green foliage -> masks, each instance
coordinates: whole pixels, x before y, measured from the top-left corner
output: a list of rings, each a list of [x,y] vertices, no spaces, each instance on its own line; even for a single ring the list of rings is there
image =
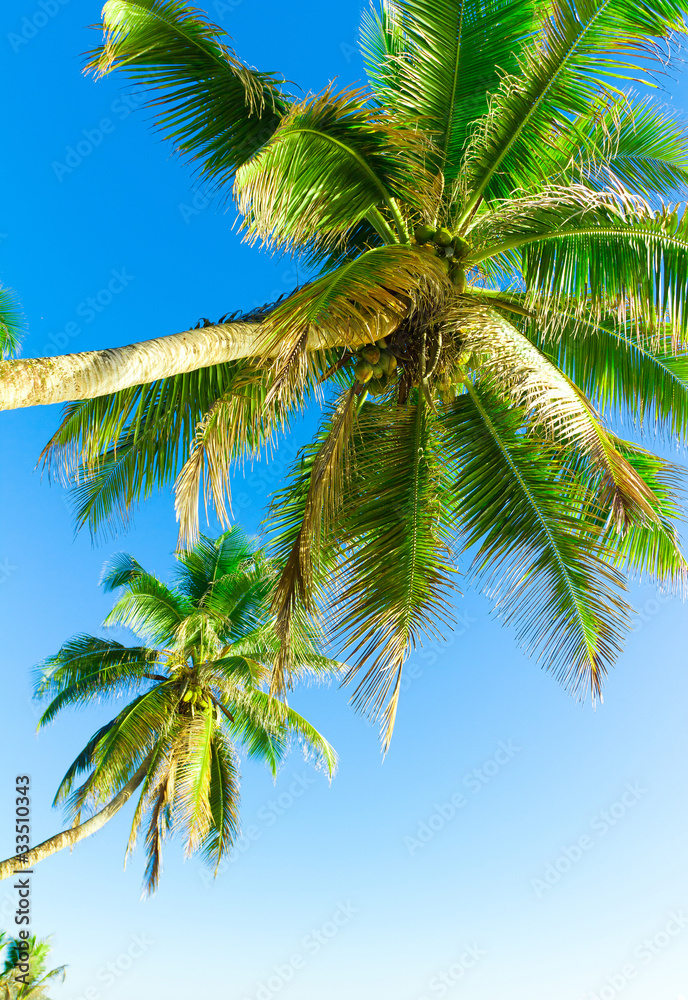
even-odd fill
[[[50,938],[40,939],[33,935],[25,939],[11,938],[0,931],[0,951],[4,951],[4,965],[0,973],[0,997],[4,1000],[49,1000],[48,990],[52,983],[64,980],[66,965],[49,970],[47,966],[48,956],[51,949]]]
[[[261,73],[246,66],[221,40],[223,30],[210,22],[202,13],[177,0],[107,0],[103,9],[104,42],[90,53],[87,68],[100,76],[124,66],[134,83],[152,92],[149,105],[155,109],[159,128],[181,154],[194,159],[205,178],[219,187],[231,181],[237,168],[247,161],[271,137],[289,105],[279,89],[282,79],[270,73]]]
[[[8,357],[15,353],[19,345],[25,326],[15,294],[9,289],[0,287],[0,359]]]
[[[106,565],[101,582],[106,590],[120,593],[104,625],[130,628],[146,645],[127,647],[113,641],[82,634],[71,639],[37,668],[36,697],[48,702],[39,725],[51,723],[59,712],[105,698],[130,697],[123,709],[95,734],[68,769],[54,801],[66,804],[71,820],[80,821],[83,810],[94,813],[114,797],[143,766],[142,782],[127,851],[132,851],[143,833],[146,853],[146,887],[153,892],[160,878],[163,841],[176,832],[184,837],[186,854],[198,854],[215,870],[234,842],[239,830],[239,769],[237,747],[242,744],[250,755],[266,762],[274,775],[294,739],[332,775],[337,757],[325,739],[293,709],[264,690],[278,645],[273,631],[266,624],[268,600],[275,569],[237,527],[214,540],[201,536],[193,548],[179,552],[175,583],[170,587],[145,571],[128,554],[118,554]],[[338,674],[341,665],[317,653],[316,633],[299,619],[292,630],[295,676],[325,678]]]
[[[652,97],[639,98],[630,83],[652,84],[684,28],[684,10],[676,0],[442,0],[384,0],[363,17],[362,45],[371,87],[286,101],[272,76],[244,68],[199,11],[157,0],[108,0],[105,43],[90,63],[102,73],[120,67],[141,84],[158,88],[157,124],[227,192],[232,181],[247,237],[321,267],[318,275],[259,317],[262,334],[251,358],[71,406],[50,447],[75,483],[76,519],[98,531],[161,486],[174,482],[184,544],[196,540],[200,494],[229,520],[228,475],[236,462],[265,451],[295,413],[318,400],[325,418],[274,498],[267,524],[274,560],[265,594],[275,620],[267,626],[252,609],[252,626],[216,662],[250,692],[271,666],[271,694],[248,694],[230,710],[250,749],[275,764],[282,744],[257,723],[260,705],[282,694],[299,672],[299,636],[323,636],[351,654],[355,705],[381,718],[385,746],[394,722],[403,664],[416,645],[450,627],[456,568],[471,554],[473,579],[486,589],[503,621],[514,624],[519,642],[575,693],[599,697],[604,677],[620,653],[631,613],[624,595],[626,573],[649,575],[667,588],[683,589],[687,571],[678,536],[680,472],[642,447],[655,430],[682,446],[688,439],[688,214],[666,201],[686,194],[688,137],[681,120]],[[232,836],[235,765],[200,716],[191,735],[203,768],[184,771],[184,813],[194,849],[203,850],[206,829],[214,852]],[[121,561],[109,576],[129,588],[112,619],[146,630],[146,642],[209,641],[209,625],[185,588],[165,596],[138,566]],[[148,713],[168,717],[163,682],[153,699],[133,704],[79,759],[82,770],[125,737],[135,746]],[[146,787],[155,821],[148,834],[153,858],[170,818],[164,773],[153,763]],[[102,676],[127,691],[137,655],[102,649]],[[364,386],[356,379],[357,351],[385,337],[387,359]],[[180,735],[174,723],[159,746],[173,756]],[[614,433],[621,417],[640,440],[625,442]],[[120,765],[111,750],[119,782],[141,758]],[[309,653],[312,673],[327,669]]]

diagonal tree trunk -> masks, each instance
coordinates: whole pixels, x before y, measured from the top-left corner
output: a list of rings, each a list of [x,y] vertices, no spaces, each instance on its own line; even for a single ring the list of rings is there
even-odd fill
[[[72,846],[101,829],[125,804],[144,780],[151,760],[152,754],[142,764],[130,780],[106,806],[88,820],[58,834],[29,850],[23,855],[13,857],[0,863],[0,881],[5,879],[24,869],[29,869],[45,858],[68,846]]]
[[[116,348],[44,358],[14,359],[0,362],[0,409],[10,409],[93,398],[136,385],[149,383],[158,379],[237,359],[260,355],[265,335],[258,323],[228,323],[197,329]],[[345,330],[331,334],[313,328],[308,334],[307,349],[311,351],[329,346],[358,345],[366,341],[355,337]],[[381,315],[376,322],[371,322],[370,338],[375,339],[388,334],[399,322]]]

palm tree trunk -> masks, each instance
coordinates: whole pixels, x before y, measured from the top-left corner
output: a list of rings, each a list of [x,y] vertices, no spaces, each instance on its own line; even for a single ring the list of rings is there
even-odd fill
[[[106,806],[88,820],[56,835],[31,849],[24,855],[13,857],[0,863],[0,881],[10,877],[22,869],[29,869],[45,858],[68,846],[72,846],[101,829],[125,804],[145,778],[151,759],[149,755],[130,780]]]
[[[0,410],[94,398],[126,388],[236,359],[261,355],[264,337],[260,325],[255,323],[228,323],[197,329],[116,348],[44,358],[14,359],[0,362]],[[354,338],[346,329],[333,334],[313,329],[308,333],[307,350],[312,351],[328,346],[357,345],[366,342],[361,338]],[[377,323],[371,322],[371,339],[387,336],[399,321],[381,315]]]

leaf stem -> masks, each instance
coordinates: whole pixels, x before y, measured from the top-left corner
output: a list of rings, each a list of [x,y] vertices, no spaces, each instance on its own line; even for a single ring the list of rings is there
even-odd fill
[[[366,218],[370,223],[382,239],[388,243],[395,244],[399,242],[396,237],[394,231],[385,219],[380,210],[374,207],[367,212]]]

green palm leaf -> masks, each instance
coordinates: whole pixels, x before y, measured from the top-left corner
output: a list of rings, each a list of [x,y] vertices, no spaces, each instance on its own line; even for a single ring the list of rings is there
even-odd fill
[[[25,329],[25,323],[20,311],[16,295],[9,289],[0,287],[0,360],[8,357],[15,353],[18,348],[21,337]]]
[[[41,662],[36,669],[36,680],[35,697],[41,699],[52,698],[50,704],[39,720],[39,728],[54,720],[58,712],[67,707],[79,707],[100,696],[117,697],[130,692],[152,678],[157,658],[156,652],[145,647],[126,647],[114,641],[88,635],[76,635],[66,642],[57,654]]]
[[[354,442],[357,463],[333,529],[342,544],[340,578],[332,598],[333,626],[352,649],[357,661],[347,678],[362,674],[353,701],[361,709],[382,717],[383,746],[389,744],[394,723],[404,662],[424,636],[437,637],[453,617],[448,593],[452,582],[449,507],[450,472],[441,455],[441,426],[421,391],[416,403],[395,411],[367,403],[360,411]]]
[[[209,801],[212,817],[211,829],[200,847],[201,858],[216,872],[222,860],[229,852],[239,832],[239,766],[232,743],[218,727],[214,732],[211,747],[211,772],[209,794]]]
[[[408,240],[395,198],[421,211],[431,189],[423,167],[424,141],[418,133],[400,124],[388,114],[369,106],[366,92],[346,90],[336,94],[329,90],[292,107],[266,146],[236,174],[235,194],[249,239],[262,239],[274,247],[297,249],[317,246],[332,251],[360,221],[374,210],[385,209],[401,243]]]
[[[495,601],[501,618],[516,625],[519,642],[527,652],[536,653],[547,668],[573,692],[581,695],[586,689],[598,698],[604,676],[616,658],[629,623],[629,610],[621,595],[624,588],[622,576],[608,564],[596,507],[584,481],[575,477],[547,446],[522,434],[519,415],[485,391],[466,383],[467,393],[458,398],[446,420],[454,457],[462,472],[456,486],[457,507],[467,550],[476,547],[473,567]]]
[[[367,66],[378,100],[403,111],[410,120],[419,120],[438,148],[432,162],[450,182],[456,178],[464,148],[474,121],[488,111],[488,94],[499,85],[500,73],[514,73],[518,67],[516,56],[524,42],[534,30],[534,5],[528,0],[448,0],[438,3],[428,0],[384,0],[380,14],[373,12],[363,16],[362,44]]]
[[[90,53],[87,68],[100,75],[125,67],[134,82],[153,91],[149,104],[155,111],[158,127],[181,154],[194,158],[205,177],[219,186],[231,182],[237,168],[250,159],[275,131],[288,106],[279,89],[280,77],[248,68],[221,40],[224,31],[209,21],[203,13],[177,0],[107,0],[103,10],[104,42]]]
[[[542,20],[538,44],[522,48],[518,73],[505,77],[491,101],[489,111],[478,124],[464,161],[466,199],[460,214],[460,222],[467,220],[482,198],[508,197],[515,189],[546,181],[548,174],[548,151],[553,135],[570,132],[572,115],[585,113],[617,79],[649,80],[646,64],[658,56],[658,43],[683,30],[683,10],[674,0],[657,0],[641,5],[622,0],[582,0],[574,5],[570,0],[555,0],[541,9]]]
[[[688,430],[688,355],[684,350],[674,351],[671,336],[643,335],[632,323],[619,323],[615,315],[604,316],[600,321],[550,310],[548,319],[551,325],[547,330],[536,318],[523,325],[523,333],[599,406],[611,413],[620,413],[640,427],[650,426],[685,441]]]

